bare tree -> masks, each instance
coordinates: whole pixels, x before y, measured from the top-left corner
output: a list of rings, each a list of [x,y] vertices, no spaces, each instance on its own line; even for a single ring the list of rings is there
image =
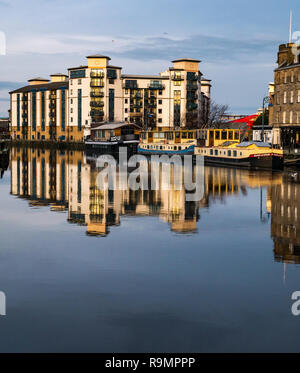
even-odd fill
[[[216,103],[212,101],[210,104],[208,115],[200,117],[200,127],[203,128],[217,128],[220,124],[224,122],[224,118],[223,120],[224,115],[228,113],[229,106],[227,105],[221,105]]]

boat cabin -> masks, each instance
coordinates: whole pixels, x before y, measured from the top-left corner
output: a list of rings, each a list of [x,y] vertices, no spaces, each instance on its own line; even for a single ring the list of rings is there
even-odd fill
[[[221,145],[225,142],[227,141],[231,141],[240,142],[241,138],[241,130],[239,129],[202,129],[198,131],[199,146],[214,147],[220,146]]]
[[[108,123],[92,128],[91,129],[91,140],[95,141],[106,142],[113,142],[133,140],[138,140],[141,131],[140,127],[136,126],[135,124],[121,123]]]

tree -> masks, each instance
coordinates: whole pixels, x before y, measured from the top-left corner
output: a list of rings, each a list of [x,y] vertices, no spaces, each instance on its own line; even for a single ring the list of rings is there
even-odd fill
[[[203,128],[217,128],[220,124],[224,122],[223,116],[224,117],[228,112],[229,106],[227,105],[221,105],[216,103],[212,101],[210,104],[209,112],[206,118],[204,118],[200,116],[200,127]]]

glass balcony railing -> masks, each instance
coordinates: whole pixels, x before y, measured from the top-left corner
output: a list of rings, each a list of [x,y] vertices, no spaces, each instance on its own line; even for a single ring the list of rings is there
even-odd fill
[[[183,76],[179,75],[173,75],[172,78],[173,81],[183,81],[184,80]]]
[[[90,97],[93,97],[91,98],[96,97],[104,97],[104,92],[100,92],[94,91],[96,92],[91,91],[93,92],[90,92]]]
[[[91,71],[90,76],[92,78],[104,78],[104,72],[100,71],[102,72],[98,71]]]
[[[104,87],[104,82],[102,81],[91,81],[90,83],[90,87],[102,87],[100,88]]]
[[[101,110],[93,109],[95,110],[91,110],[90,112],[90,116],[93,117],[100,117],[104,116],[104,112]]]
[[[91,107],[102,107],[104,106],[104,102],[102,101],[91,101],[90,104]]]
[[[148,89],[153,90],[163,90],[165,87],[165,85],[161,84],[149,84],[148,87]]]
[[[197,90],[198,88],[198,84],[194,82],[188,82],[187,87],[188,90]]]

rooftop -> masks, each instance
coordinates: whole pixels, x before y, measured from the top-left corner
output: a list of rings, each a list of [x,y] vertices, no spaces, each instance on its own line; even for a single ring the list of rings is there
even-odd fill
[[[202,61],[200,60],[189,58],[181,58],[179,59],[173,60],[172,63],[184,61],[191,62],[199,63]]]
[[[110,60],[112,59],[108,56],[103,55],[99,54],[93,54],[95,55],[90,55],[85,58],[105,58],[109,60]]]

